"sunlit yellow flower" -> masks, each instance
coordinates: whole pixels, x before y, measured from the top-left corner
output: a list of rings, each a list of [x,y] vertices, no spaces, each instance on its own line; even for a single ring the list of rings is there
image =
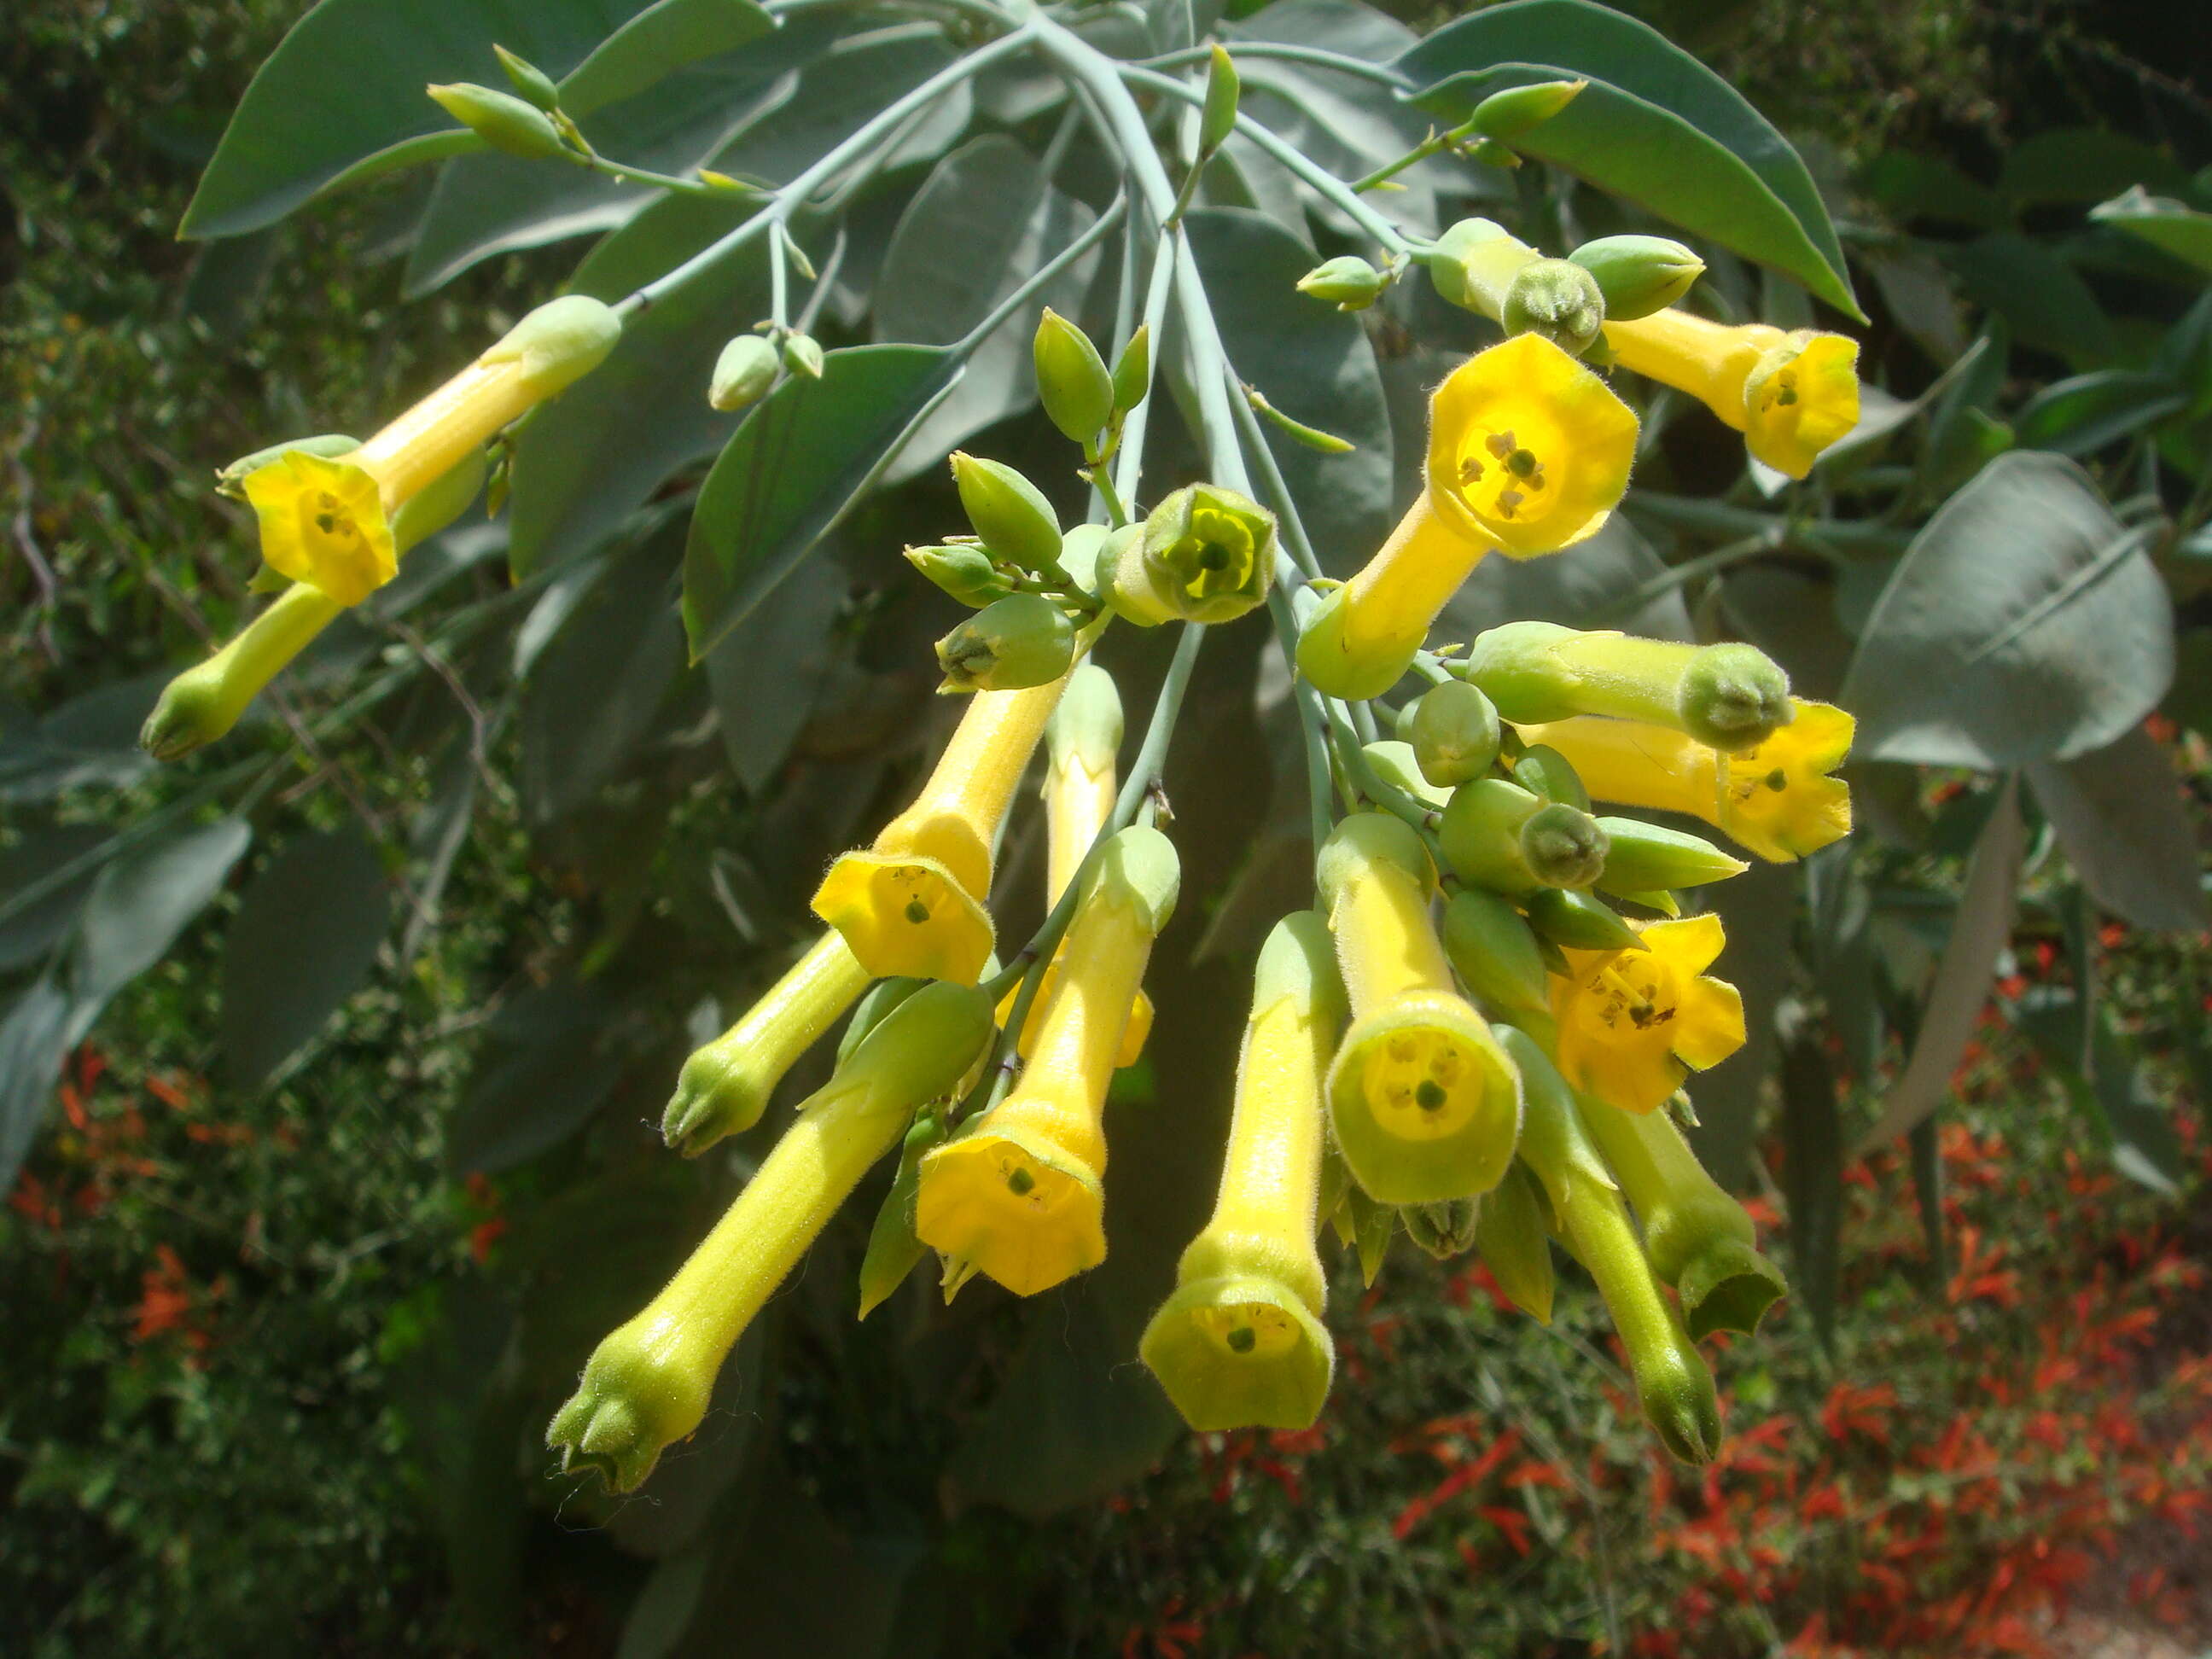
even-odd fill
[[[1637,721],[1577,718],[1518,728],[1526,742],[1550,745],[1565,756],[1595,798],[1625,805],[1690,813],[1718,828],[1750,852],[1771,861],[1791,861],[1848,836],[1853,822],[1848,786],[1832,774],[1848,755],[1854,728],[1853,716],[1831,705],[1796,699],[1794,719],[1752,750],[1723,755],[1671,728]]]
[[[1337,1145],[1353,1176],[1370,1196],[1391,1204],[1435,1202],[1478,1194],[1495,1186],[1510,1163],[1520,1121],[1519,1080],[1480,1014],[1458,993],[1429,914],[1436,875],[1420,838],[1397,819],[1367,811],[1342,821],[1322,851],[1317,871],[1353,1019],[1329,1072],[1328,1097]]]
[[[1125,1028],[1153,942],[1175,902],[1177,866],[1172,847],[1157,830],[1134,827],[1118,835],[1103,851],[1065,943],[1066,969],[1052,986],[1030,1060],[1010,1095],[961,1135],[923,1159],[915,1210],[917,1236],[953,1264],[951,1283],[978,1270],[1018,1295],[1034,1294],[1098,1264],[1106,1255],[1102,1179],[1107,1156],[1102,1112]]]
[[[1491,543],[1512,557],[1550,552],[1580,542],[1601,528],[1626,489],[1638,432],[1636,416],[1597,374],[1548,340],[1522,333],[1476,355],[1447,377],[1433,393],[1426,478],[1433,508],[1462,535]]]
[[[975,982],[991,953],[995,932],[982,903],[990,890],[994,841],[1018,783],[1067,681],[1017,691],[976,693],[916,802],[886,825],[870,848],[844,854],[832,865],[811,902],[814,913],[841,933],[870,977],[908,975]]]
[[[1380,550],[1352,580],[1328,594],[1302,630],[1297,663],[1307,678],[1329,695],[1358,700],[1382,694],[1404,672],[1437,616],[1487,550],[1522,558],[1572,545],[1600,529],[1626,489],[1638,427],[1634,416],[1595,374],[1547,339],[1529,334],[1514,337],[1474,356],[1447,377],[1433,395],[1425,490]]]
[[[1787,332],[1766,324],[1726,325],[1670,307],[1635,320],[1607,324],[1604,334],[1621,366],[1698,398],[1729,426],[1744,432],[1753,456],[1792,477],[1805,477],[1820,453],[1851,430],[1859,420],[1858,343],[1843,335],[1802,330]]]
[[[1190,1426],[1204,1431],[1250,1427],[1303,1428],[1317,1417],[1332,1378],[1334,1346],[1319,1321],[1325,1303],[1325,1279],[1315,1242],[1323,1139],[1322,1079],[1345,1011],[1323,918],[1302,911],[1280,921],[1261,949],[1240,1062],[1232,1115],[1214,1215],[1180,1258],[1176,1290],[1149,1322],[1139,1352]]]
[[[610,307],[586,296],[570,295],[537,308],[471,364],[363,443],[335,459],[289,451],[245,477],[242,488],[259,521],[264,559],[272,568],[316,587],[342,605],[356,605],[394,575],[397,565],[391,519],[405,502],[462,464],[503,428],[598,365],[619,337],[620,322]]]
[[[638,1315],[608,1335],[595,1349],[575,1394],[550,1422],[547,1443],[562,1449],[565,1466],[594,1468],[614,1491],[629,1490],[646,1477],[665,1446],[691,1433],[702,1420],[720,1367],[734,1342],[869,1168],[898,1141],[917,1105],[950,1091],[974,1061],[992,1029],[988,1002],[971,987],[925,986],[885,1016],[811,1098],[720,1220],[665,1286]]]
[[[1735,987],[1703,973],[1717,959],[1725,942],[1720,918],[1708,914],[1677,921],[1648,923],[1638,928],[1644,949],[1617,951],[1567,951],[1571,973],[1553,980],[1553,1013],[1557,1024],[1557,1057],[1561,1071],[1574,1086],[1625,1111],[1652,1112],[1680,1087],[1691,1069],[1709,1069],[1733,1054],[1747,1039],[1741,999]]]

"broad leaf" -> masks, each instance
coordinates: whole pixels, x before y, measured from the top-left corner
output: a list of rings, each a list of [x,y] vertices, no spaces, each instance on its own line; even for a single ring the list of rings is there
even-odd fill
[[[264,1085],[360,984],[373,963],[389,919],[391,888],[374,845],[357,823],[337,830],[306,834],[288,843],[245,890],[226,941],[222,979],[222,1036],[227,1075],[232,1085],[252,1091]]]
[[[2118,340],[2109,317],[2075,268],[2044,243],[2006,231],[1944,248],[1944,255],[1966,295],[2004,319],[2018,343],[2051,353],[2078,367],[2089,368],[2109,360],[2118,353]]]
[[[943,347],[877,344],[830,352],[820,380],[793,376],[752,410],[715,463],[695,508],[684,561],[683,613],[693,661],[699,660],[802,560],[883,469],[903,440],[951,386],[958,375],[957,354]]]
[[[2045,449],[2071,456],[2092,453],[2183,409],[2189,400],[2185,392],[2165,374],[2107,369],[2063,380],[2042,389],[2022,410],[2014,424],[2014,435],[2021,447]]]
[[[2109,1008],[2100,1006],[2092,1010],[2087,1070],[2077,1039],[2081,1012],[2073,993],[2064,988],[2032,987],[2012,1012],[2016,1024],[2029,1035],[2064,1084],[2071,1103],[2112,1153],[2115,1168],[2133,1181],[2167,1196],[2179,1196],[2187,1179],[2187,1161],[2172,1122],[2172,1109],[2144,1073],[2132,1045],[2118,1029]]]
[[[810,561],[723,639],[704,662],[724,749],[745,792],[757,797],[767,791],[789,753],[832,666],[836,627],[848,596],[848,581],[833,561]]]
[[[76,1006],[72,1022],[72,1042],[88,1029],[111,996],[161,958],[182,928],[211,901],[251,840],[251,830],[242,818],[226,817],[198,828],[172,834],[126,852],[103,868],[87,898],[67,958],[65,982]]]
[[[1276,222],[1257,212],[1215,209],[1191,214],[1187,222],[1191,246],[1214,307],[1224,344],[1237,374],[1285,413],[1355,444],[1349,454],[1320,454],[1263,422],[1273,453],[1325,568],[1348,575],[1379,545],[1389,529],[1395,447],[1374,350],[1359,320],[1297,292],[1295,283],[1312,266],[1312,251]]]
[[[2163,192],[2182,192],[2192,187],[2191,173],[2163,150],[2120,133],[2094,126],[2052,127],[2008,149],[1998,183],[2000,192],[2021,207],[2092,203],[2146,185]]]
[[[425,84],[468,81],[503,88],[505,80],[491,47],[495,40],[557,77],[577,67],[594,47],[641,9],[643,0],[322,0],[290,32],[256,75],[224,133],[185,217],[181,234],[195,237],[235,235],[277,221],[354,168],[370,177],[380,159],[391,166],[481,147],[471,135],[452,132],[453,118],[423,94]]]
[[[647,90],[675,70],[702,59],[732,51],[776,29],[776,20],[751,0],[654,0],[597,47],[560,85],[562,110],[576,118]]]
[[[1832,1343],[1840,1279],[1844,1147],[1835,1079],[1817,1029],[1807,1021],[1784,1047],[1781,1073],[1784,1194],[1789,1216],[1790,1276],[1793,1292],[1810,1315],[1824,1346]]]
[[[2198,932],[2211,923],[2199,877],[2205,857],[2184,803],[2183,787],[2165,750],[2138,726],[2107,746],[2068,762],[2030,766],[2027,776],[2084,885],[2100,904],[2136,927],[2180,932]]]
[[[0,804],[21,805],[48,801],[75,787],[119,788],[136,781],[155,764],[137,744],[138,732],[170,675],[161,672],[106,685],[73,696],[27,729],[18,726],[0,736]]]
[[[88,869],[0,921],[0,974],[36,962],[68,933],[98,872]],[[0,902],[82,858],[106,839],[112,832],[102,825],[76,823],[29,832],[0,854]]]
[[[2212,215],[2196,211],[2180,202],[2149,194],[2139,185],[2091,210],[2089,217],[2101,223],[2110,224],[2146,241],[2203,270],[2212,273]]]
[[[1840,700],[1859,719],[1857,751],[1862,757],[1994,769],[2077,756],[2112,742],[2154,708],[2172,672],[2172,620],[2166,586],[2144,550],[2144,535],[2122,527],[2086,475],[2071,462],[2046,453],[2013,453],[1991,462],[1935,515],[1906,550],[1868,620]]]
[[[534,1157],[577,1131],[606,1097],[618,1077],[618,1068],[599,1053],[599,1043],[611,1009],[603,990],[563,979],[518,997],[492,1020],[485,1049],[447,1136],[447,1162],[455,1172],[497,1171]]]
[[[1406,52],[1394,65],[1417,88],[1418,106],[1447,119],[1462,118],[1484,95],[1507,86],[1580,76],[1592,82],[1564,112],[1513,141],[1516,149],[1563,167],[1787,276],[1852,317],[1861,317],[1832,223],[1810,175],[1787,141],[1733,88],[1648,25],[1584,0],[1509,0],[1448,24]]]
[[[12,1189],[24,1158],[42,1122],[72,1040],[70,1030],[74,1006],[71,998],[50,975],[40,977],[0,1007],[0,1189]]]

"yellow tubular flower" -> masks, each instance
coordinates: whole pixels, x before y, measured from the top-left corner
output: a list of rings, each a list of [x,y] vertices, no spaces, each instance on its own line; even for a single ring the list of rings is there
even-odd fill
[[[1042,793],[1046,808],[1048,862],[1047,908],[1057,903],[1113,810],[1117,793],[1116,757],[1123,731],[1121,707],[1111,675],[1095,664],[1085,663],[1070,675],[1067,689],[1045,729],[1048,761]],[[1140,1057],[1152,1024],[1153,1010],[1148,996],[1140,990],[1133,1002],[1116,1060],[1117,1068],[1132,1065]],[[1048,966],[1017,1047],[1023,1059],[1029,1056],[1042,1012],[1065,956],[1064,945]],[[997,1012],[1002,1026],[1010,1018],[1020,989],[1018,984],[1002,1000]]]
[[[1680,1086],[1691,1069],[1705,1070],[1731,1055],[1747,1039],[1741,998],[1733,985],[1703,974],[1720,955],[1726,939],[1719,917],[1708,914],[1680,920],[1638,925],[1643,950],[1566,952],[1571,972],[1553,981],[1559,1067],[1573,1086],[1626,1111],[1643,1113],[1656,1110]]]
[[[573,295],[537,308],[471,365],[354,450],[333,459],[289,450],[246,477],[241,486],[259,521],[263,557],[274,570],[318,588],[339,605],[356,605],[397,573],[392,517],[407,501],[452,471],[502,428],[603,362],[621,332],[613,310],[596,300]]]
[[[841,933],[870,977],[901,975],[975,982],[991,953],[995,933],[986,909],[997,831],[1048,720],[1068,682],[1065,678],[1042,687],[975,694],[918,799],[884,827],[871,848],[846,854],[834,862],[811,902],[815,914]]]
[[[1353,1019],[1329,1073],[1328,1096],[1337,1146],[1362,1189],[1389,1204],[1437,1202],[1485,1192],[1498,1183],[1511,1160],[1522,1112],[1518,1078],[1480,1013],[1457,992],[1429,913],[1436,875],[1427,851],[1414,832],[1395,818],[1368,811],[1340,822],[1322,852],[1317,871]]]
[[[1744,432],[1753,456],[1792,477],[1805,477],[1821,452],[1853,429],[1859,419],[1858,343],[1842,335],[1803,330],[1788,332],[1765,324],[1726,325],[1670,307],[1638,319],[1606,324],[1604,334],[1621,366],[1698,398],[1729,426]]]
[[[1636,721],[1583,717],[1517,727],[1527,744],[1549,745],[1565,756],[1595,798],[1633,806],[1685,812],[1711,823],[1753,854],[1771,861],[1792,861],[1849,835],[1852,818],[1848,786],[1832,775],[1848,756],[1854,729],[1852,715],[1826,703],[1793,699],[1794,719],[1752,750],[1723,755],[1671,728]]]
[[[1155,939],[1174,906],[1179,869],[1172,847],[1157,830],[1133,827],[1107,843],[1065,943],[1066,970],[1052,986],[1030,1061],[1010,1095],[963,1133],[923,1159],[915,1209],[916,1236],[952,1262],[954,1281],[979,1270],[1018,1295],[1035,1294],[1098,1264],[1105,1256],[1101,1178],[1107,1161],[1102,1111],[1125,1027]]]
[[[1239,1066],[1234,1106],[1215,1212],[1180,1260],[1176,1290],[1149,1322],[1139,1352],[1189,1425],[1204,1432],[1245,1427],[1304,1428],[1317,1418],[1333,1376],[1334,1345],[1318,1320],[1325,1304],[1325,1278],[1314,1240],[1323,1148],[1322,1088],[1344,1011],[1327,924],[1314,912],[1299,912],[1279,921],[1261,950]]]
[[[1637,418],[1598,377],[1550,341],[1522,334],[1476,355],[1449,375],[1432,397],[1425,489],[1379,551],[1349,582],[1330,592],[1302,631],[1297,664],[1308,679],[1329,695],[1356,700],[1381,695],[1404,672],[1437,617],[1486,550],[1520,559],[1577,544],[1601,527],[1626,488],[1637,436]]]

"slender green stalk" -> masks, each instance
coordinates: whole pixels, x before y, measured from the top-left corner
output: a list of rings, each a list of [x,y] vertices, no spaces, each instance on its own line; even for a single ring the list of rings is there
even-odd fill
[[[1300,63],[1365,79],[1399,92],[1413,91],[1413,84],[1389,66],[1321,48],[1273,41],[1231,40],[1222,43],[1233,58],[1272,59]],[[1199,46],[1137,61],[1139,66],[1153,70],[1164,70],[1206,62],[1211,55],[1211,46]]]

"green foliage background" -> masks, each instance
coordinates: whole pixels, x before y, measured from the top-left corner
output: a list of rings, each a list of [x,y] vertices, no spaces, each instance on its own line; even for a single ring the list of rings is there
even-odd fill
[[[1139,1513],[1090,1504],[1034,1525],[987,1501],[944,1518],[938,1474],[950,1456],[985,1498],[1086,1488],[1090,1472],[1035,1468],[1018,1433],[976,1438],[991,1377],[1012,1370],[1048,1398],[1062,1368],[1111,1367],[1131,1345],[1079,1307],[1052,1341],[980,1297],[938,1324],[850,1324],[846,1287],[868,1193],[734,1365],[705,1449],[628,1505],[563,1496],[531,1439],[593,1340],[668,1268],[759,1148],[698,1179],[643,1132],[688,1042],[775,969],[799,878],[901,787],[924,746],[902,724],[945,611],[852,562],[834,565],[835,661],[794,665],[811,690],[753,797],[707,786],[729,764],[707,715],[728,688],[672,677],[674,644],[622,610],[622,595],[668,580],[680,527],[638,539],[548,660],[578,672],[616,635],[653,702],[594,727],[615,752],[651,732],[652,757],[586,804],[568,792],[596,761],[556,741],[593,711],[540,700],[457,751],[447,688],[410,686],[380,712],[374,748],[305,740],[260,799],[264,849],[96,1030],[106,1075],[71,1074],[79,1105],[43,1143],[0,1226],[0,1647],[27,1652],[675,1651],[746,1620],[754,1652],[876,1650],[886,1626],[937,1632],[937,1652],[1110,1650],[1179,1592],[1260,1607],[1237,1637],[1273,1651],[1416,1650],[1568,1651],[1607,1622],[1665,1601],[1668,1577],[1600,1581],[1562,1549],[1502,1584],[1397,1548],[1387,1522],[1412,1490],[1374,1443],[1483,1389],[1530,1401],[1538,1431],[1639,1465],[1641,1450],[1553,1337],[1438,1301],[1435,1273],[1394,1261],[1391,1292],[1421,1337],[1344,1407],[1343,1452],[1312,1466],[1302,1508],[1253,1497],[1218,1506],[1188,1445],[1138,1488]],[[394,234],[416,201],[404,180],[336,200],[274,233],[194,248],[172,240],[191,185],[246,82],[299,9],[282,4],[36,0],[0,36],[0,738],[87,690],[155,682],[246,612],[240,523],[204,486],[208,469],[281,431],[365,428],[563,276],[563,250],[489,258],[422,302],[401,304]],[[1895,157],[1939,153],[1986,179],[2002,150],[2044,129],[2102,120],[2199,159],[2211,153],[2203,100],[2069,11],[2037,35],[2015,9],[1954,0],[1832,9],[1753,1],[1644,11],[1739,82],[1833,178],[1856,177],[1902,224],[1915,219]],[[459,797],[477,820],[425,926],[400,908],[367,919],[383,945],[362,988],[272,1089],[241,1087],[222,993],[239,890],[290,858],[303,890],[377,848],[434,850]],[[2146,1091],[2170,1100],[2203,1048],[2196,954],[2160,944],[2120,959],[2114,1007],[2146,1051]],[[1217,1097],[1238,970],[1219,957],[1182,973],[1161,1035],[1179,1102]],[[1218,833],[1192,853],[1192,892],[1225,887],[1266,787],[1255,774],[1170,776]],[[1208,662],[1186,756],[1253,753],[1247,647]],[[1810,1411],[1829,1380],[1802,1316],[1728,1380]],[[1178,1170],[1127,1198],[1115,1232],[1171,1254],[1210,1170]],[[107,759],[69,799],[70,821],[126,823],[171,797],[141,770]],[[1092,1435],[1133,1474],[1170,1439],[1135,1376]],[[2057,1165],[2066,1085],[2050,1079],[2009,1097],[2021,1156]],[[951,515],[927,482],[872,506],[846,541],[874,549]],[[1870,359],[1925,385],[1905,287],[1886,289]],[[1912,1297],[1899,1285],[1836,1304],[1839,1353],[1863,1352]],[[1898,872],[1945,888],[1980,822],[1962,807],[1921,859],[1890,854]],[[333,647],[324,687],[418,637],[404,613]],[[457,558],[440,603],[497,603],[504,575]],[[2172,713],[2203,731],[2205,653],[2185,649]],[[1674,442],[1667,459],[1686,479],[1715,472],[1716,453]],[[2187,569],[2174,580],[2193,636],[2212,621]],[[2063,365],[2029,358],[2021,380],[2056,379]],[[1120,1110],[1155,1105],[1141,1072]]]

